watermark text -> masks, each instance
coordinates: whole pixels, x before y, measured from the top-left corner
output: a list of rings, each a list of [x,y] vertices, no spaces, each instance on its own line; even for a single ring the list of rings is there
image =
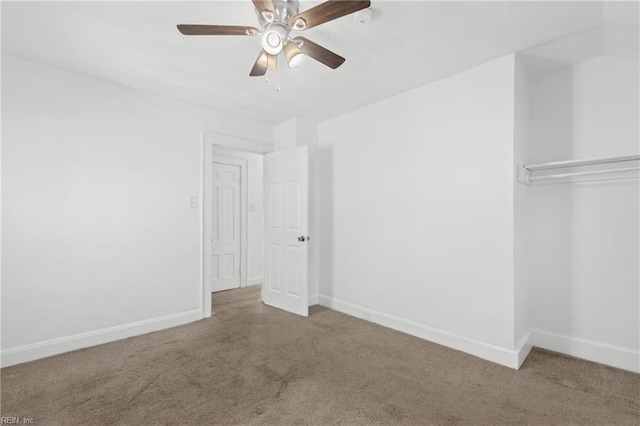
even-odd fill
[[[20,424],[25,425],[35,424],[35,423],[34,419],[30,417],[18,416],[0,416],[0,425],[11,424],[16,425]]]

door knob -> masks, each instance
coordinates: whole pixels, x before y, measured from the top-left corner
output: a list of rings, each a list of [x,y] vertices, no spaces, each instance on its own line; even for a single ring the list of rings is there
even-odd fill
[[[298,236],[298,241],[303,242],[305,241],[305,237],[304,236],[300,236],[299,238]]]

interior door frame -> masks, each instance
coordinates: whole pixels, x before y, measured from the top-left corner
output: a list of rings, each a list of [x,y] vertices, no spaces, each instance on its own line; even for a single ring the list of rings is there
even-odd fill
[[[202,202],[200,213],[200,281],[201,285],[200,302],[203,318],[211,317],[212,313],[211,300],[211,285],[207,268],[209,264],[211,255],[210,236],[211,223],[207,224],[207,212],[211,212],[211,195],[207,189],[212,185],[212,165],[214,153],[218,156],[224,157],[225,150],[241,151],[262,154],[274,151],[274,144],[251,141],[216,132],[204,131],[201,136],[201,168],[200,172],[201,178],[200,198]],[[246,160],[234,159],[240,161],[245,161],[244,173],[243,173],[241,189],[244,205],[241,209],[245,216],[241,242],[242,269],[241,284],[243,278],[245,287],[247,284],[248,271],[246,262],[247,258],[248,240],[246,215],[247,211],[247,188],[248,184]]]

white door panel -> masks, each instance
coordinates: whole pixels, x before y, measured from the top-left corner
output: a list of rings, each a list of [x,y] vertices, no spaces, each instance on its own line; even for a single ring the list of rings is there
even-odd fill
[[[241,187],[241,168],[236,165],[218,163],[213,162],[212,208],[213,212],[212,239],[212,260],[211,287],[213,292],[240,287],[240,245],[241,199],[240,195]]]
[[[262,293],[264,303],[304,316],[308,316],[308,244],[306,240],[308,233],[308,160],[306,146],[265,154],[265,222],[264,281]]]

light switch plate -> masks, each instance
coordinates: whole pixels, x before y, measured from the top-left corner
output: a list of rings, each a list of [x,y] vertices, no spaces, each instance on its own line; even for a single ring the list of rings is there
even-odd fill
[[[198,197],[197,197],[193,196],[195,197],[190,197],[190,208],[198,208]]]

